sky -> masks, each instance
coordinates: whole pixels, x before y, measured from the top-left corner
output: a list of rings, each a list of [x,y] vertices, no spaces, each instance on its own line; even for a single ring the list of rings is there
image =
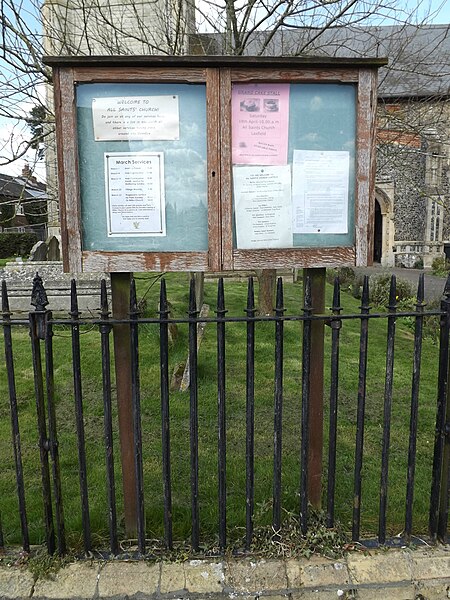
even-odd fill
[[[450,0],[423,0],[418,2],[413,0],[407,0],[404,2],[399,2],[399,5],[404,4],[406,10],[416,8],[419,4],[419,9],[420,17],[424,18],[427,17],[427,22],[441,25],[450,23]]]
[[[399,10],[403,7],[406,15],[414,9],[418,9],[418,20],[425,18],[428,23],[441,24],[450,24],[450,0],[398,0],[398,6]],[[0,117],[0,156],[8,155],[8,148],[12,136],[16,144],[28,138],[29,134],[28,128],[22,124],[18,125],[10,121]],[[35,151],[30,151],[19,159],[11,164],[0,164],[0,173],[12,175],[19,175],[27,161],[32,168],[35,163]],[[39,180],[45,181],[45,167],[43,161],[35,164],[35,174]],[[30,103],[24,100],[24,108],[27,113],[31,108]],[[22,4],[26,10],[27,4],[34,0],[22,0]],[[385,19],[381,24],[386,25],[391,24]],[[2,68],[0,59],[0,69]],[[0,159],[0,163],[5,161]]]

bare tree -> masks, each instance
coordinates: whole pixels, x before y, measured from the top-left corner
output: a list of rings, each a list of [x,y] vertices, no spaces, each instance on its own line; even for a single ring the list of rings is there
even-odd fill
[[[389,68],[381,73],[380,90],[398,80],[399,96],[405,91],[400,88],[418,84],[418,75],[423,88],[442,81],[442,90],[448,87],[448,61],[442,60],[438,71],[435,58],[448,34],[448,28],[425,49],[419,38],[423,33],[422,24],[432,17],[427,0],[418,3],[412,12],[406,13],[396,0],[129,0],[123,3],[110,0],[46,0],[41,8],[39,0],[2,0],[0,19],[0,52],[2,64],[0,71],[0,118],[7,133],[0,147],[0,166],[25,156],[32,147],[39,149],[49,141],[48,171],[52,171],[52,153],[53,119],[51,102],[46,91],[51,85],[51,72],[42,62],[42,55],[49,54],[80,55],[166,54],[170,55],[194,53],[248,55],[299,55],[310,54],[332,56],[389,56]],[[38,136],[24,133],[32,109],[43,115],[43,127]],[[435,117],[427,124],[421,112],[421,133],[434,127]],[[386,118],[398,118],[393,116],[386,110]]]
[[[365,37],[356,52],[382,55],[385,48],[376,33],[369,34],[360,27],[386,22],[397,23],[402,27],[418,24],[419,9],[424,13],[423,1],[410,15],[399,9],[397,0],[249,0],[134,0],[123,2],[108,0],[71,0],[64,2],[46,0],[42,6],[39,0],[3,0],[1,4],[0,25],[0,54],[2,62],[0,73],[0,118],[10,123],[8,140],[0,150],[0,165],[24,156],[29,147],[19,131],[18,123],[26,123],[31,109],[36,106],[48,109],[44,89],[51,81],[51,71],[41,62],[44,54],[84,55],[107,54],[185,54],[191,52],[227,54],[310,54],[347,55],[355,52],[355,39]],[[405,47],[397,47],[395,56],[390,56],[392,66],[405,52]],[[47,126],[42,133],[43,141],[52,131]],[[410,38],[417,34],[417,28],[411,28]],[[52,115],[48,113],[44,121],[51,123]],[[348,36],[334,35],[347,30]],[[411,61],[417,70],[419,60]]]

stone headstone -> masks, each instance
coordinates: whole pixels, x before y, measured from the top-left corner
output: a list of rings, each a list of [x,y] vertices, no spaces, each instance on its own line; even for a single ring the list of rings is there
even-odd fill
[[[59,241],[56,236],[51,236],[46,243],[48,248],[47,257],[47,261],[60,261],[60,246]]]
[[[32,248],[30,253],[29,262],[42,261],[46,261],[47,259],[48,247],[46,243],[42,241],[38,241]]]

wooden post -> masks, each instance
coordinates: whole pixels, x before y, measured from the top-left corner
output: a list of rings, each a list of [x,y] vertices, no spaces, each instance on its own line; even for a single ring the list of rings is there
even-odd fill
[[[127,324],[113,324],[113,330],[118,416],[123,488],[125,532],[127,537],[132,538],[137,536],[137,518],[136,481],[134,459],[133,427],[131,381],[131,362],[130,329]],[[114,319],[125,319],[129,317],[129,297],[130,293],[131,273],[125,272],[121,273],[111,273],[111,287],[112,311]]]
[[[256,271],[258,282],[258,311],[260,315],[273,315],[275,300],[276,274],[276,269],[264,269]]]
[[[324,320],[312,321],[311,335],[310,397],[308,477],[308,499],[314,509],[321,509],[323,448],[323,405],[324,383]],[[325,290],[326,268],[310,268],[304,270],[304,282],[308,276],[310,277],[313,314],[323,314],[325,310]]]

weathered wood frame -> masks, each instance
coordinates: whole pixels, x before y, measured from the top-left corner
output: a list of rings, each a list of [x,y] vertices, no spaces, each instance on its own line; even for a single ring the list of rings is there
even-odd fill
[[[54,78],[61,229],[64,269],[69,272],[92,271],[121,272],[144,271],[211,271],[259,268],[355,266],[371,265],[372,260],[375,160],[376,96],[377,68],[387,63],[384,59],[259,58],[256,67],[254,58],[245,57],[46,57],[45,62],[53,67]],[[82,249],[80,190],[78,163],[75,87],[77,83],[91,83],[95,82],[186,83],[204,83],[206,87],[207,123],[208,252],[172,252],[86,251]],[[331,247],[242,250],[233,248],[232,222],[231,107],[232,82],[268,82],[321,82],[354,83],[357,88],[357,120],[355,206],[355,244],[351,247]]]

